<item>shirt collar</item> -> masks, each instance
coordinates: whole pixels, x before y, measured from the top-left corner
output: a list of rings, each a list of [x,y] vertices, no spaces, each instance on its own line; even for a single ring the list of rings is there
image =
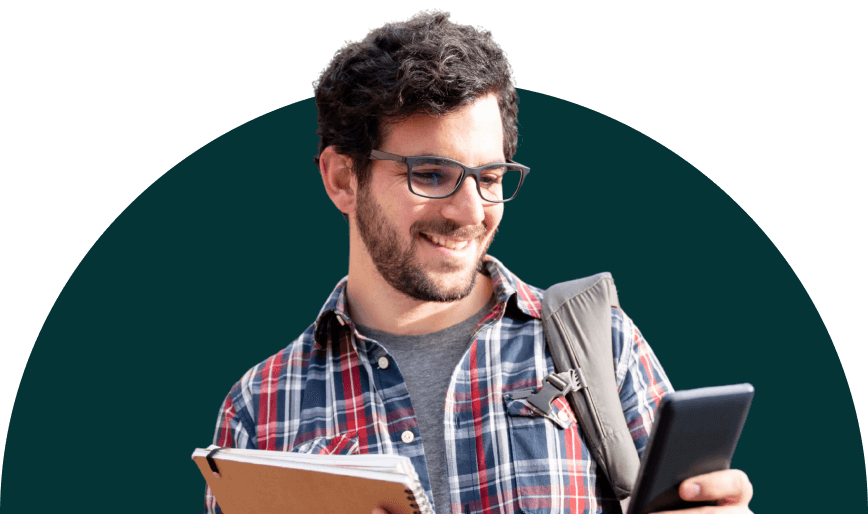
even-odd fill
[[[496,309],[505,309],[510,306],[510,299],[514,299],[513,305],[521,312],[532,318],[541,318],[541,299],[542,291],[525,283],[512,273],[498,260],[492,256],[486,255],[483,261],[483,271],[491,277],[493,283]],[[346,294],[347,277],[343,277],[338,283],[322,307],[316,319],[314,335],[316,348],[323,349],[327,346],[328,334],[336,324],[349,327],[352,323],[348,313]]]

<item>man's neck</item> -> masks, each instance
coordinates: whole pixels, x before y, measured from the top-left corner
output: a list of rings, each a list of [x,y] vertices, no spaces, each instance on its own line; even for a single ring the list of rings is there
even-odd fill
[[[468,296],[460,300],[452,302],[433,302],[414,299],[392,288],[379,273],[367,274],[359,273],[355,275],[351,266],[347,286],[347,297],[351,318],[357,323],[370,328],[394,334],[404,335],[427,334],[444,329],[469,318],[484,307],[493,293],[493,284],[489,276],[479,273],[474,288]]]

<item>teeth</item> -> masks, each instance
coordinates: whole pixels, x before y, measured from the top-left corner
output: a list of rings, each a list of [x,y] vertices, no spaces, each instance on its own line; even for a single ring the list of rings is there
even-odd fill
[[[424,234],[427,238],[437,245],[445,247],[451,250],[462,250],[468,245],[469,241],[462,241],[446,238],[438,235],[434,235]]]

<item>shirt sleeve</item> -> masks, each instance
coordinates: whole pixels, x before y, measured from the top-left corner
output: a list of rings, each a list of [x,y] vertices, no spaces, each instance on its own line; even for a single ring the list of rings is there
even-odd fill
[[[621,309],[612,308],[612,327],[614,360],[616,365],[616,380],[625,418],[640,457],[643,453],[652,428],[657,408],[662,398],[669,393],[675,391],[653,351],[638,329]]]
[[[245,418],[246,412],[242,409],[237,409],[234,401],[240,388],[240,383],[235,385],[230,393],[226,398],[219,411],[213,440],[213,444],[221,447],[244,448],[256,448],[255,442],[251,441],[248,431],[245,426]],[[210,488],[206,486],[204,513],[222,513]]]

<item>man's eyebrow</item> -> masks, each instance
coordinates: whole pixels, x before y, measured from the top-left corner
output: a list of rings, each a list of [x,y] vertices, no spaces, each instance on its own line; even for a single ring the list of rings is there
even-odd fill
[[[450,157],[438,155],[435,153],[419,153],[408,157],[429,157],[443,159],[448,159],[454,161],[470,166],[463,162],[459,160]],[[499,164],[508,162],[505,157],[500,157],[493,160],[485,162],[485,163],[478,165],[478,167],[485,166],[492,164]]]

